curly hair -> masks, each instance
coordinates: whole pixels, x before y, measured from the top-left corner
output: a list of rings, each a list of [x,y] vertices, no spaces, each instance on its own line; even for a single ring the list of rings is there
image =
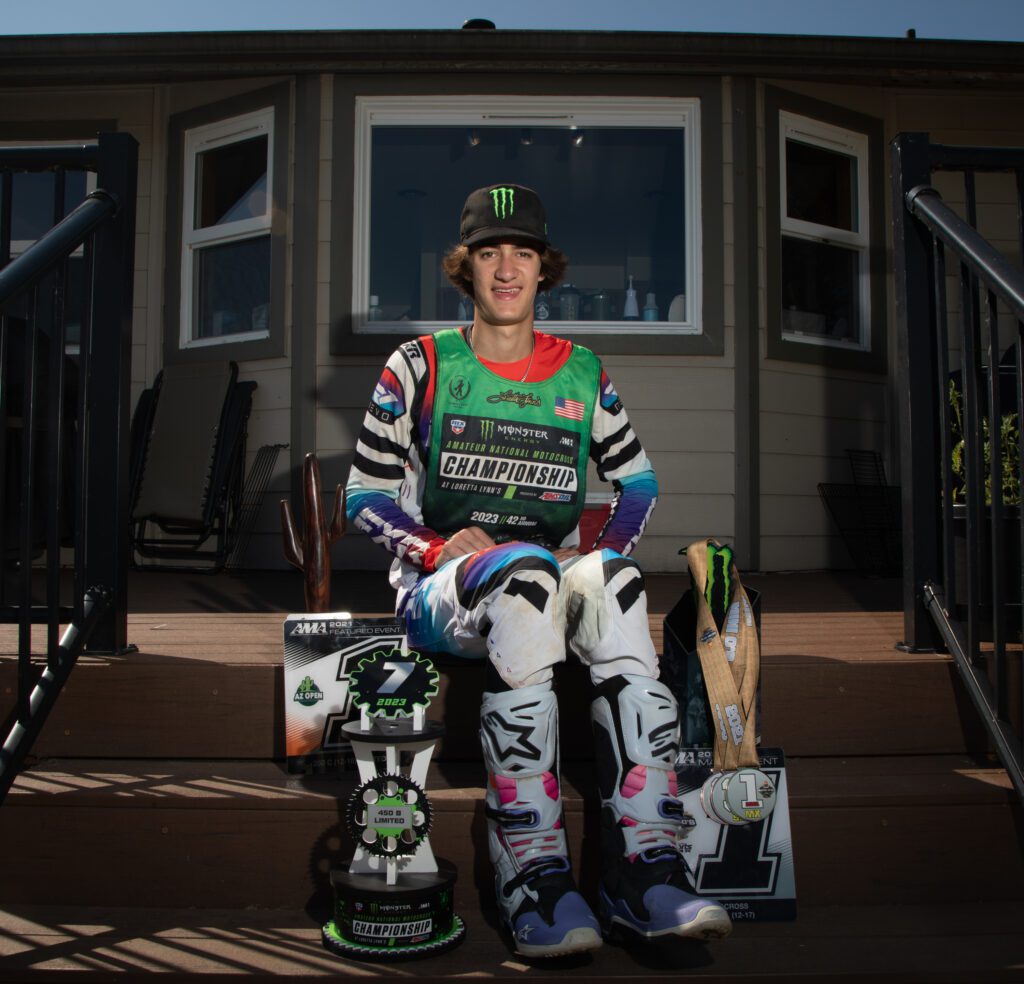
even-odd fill
[[[444,256],[442,262],[442,269],[451,283],[471,299],[475,299],[470,261],[471,248],[460,244],[451,248]],[[542,279],[538,289],[543,292],[552,289],[558,285],[564,275],[568,265],[568,258],[563,252],[548,245],[540,254]]]

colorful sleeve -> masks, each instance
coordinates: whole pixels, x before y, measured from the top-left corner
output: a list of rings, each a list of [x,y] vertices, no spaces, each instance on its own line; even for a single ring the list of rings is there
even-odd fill
[[[653,512],[657,500],[658,486],[654,471],[629,421],[624,408],[608,376],[602,368],[599,398],[592,423],[591,456],[596,463],[599,477],[613,485],[613,495],[609,518],[593,547],[608,547],[626,556],[635,548]]]
[[[432,356],[423,340],[418,339],[402,346],[390,357],[374,390],[357,442],[354,459],[346,485],[346,513],[350,522],[395,556],[427,571],[432,571],[446,540],[420,522],[410,509],[415,509],[416,496],[410,492],[419,482],[421,422],[425,395],[430,385]]]

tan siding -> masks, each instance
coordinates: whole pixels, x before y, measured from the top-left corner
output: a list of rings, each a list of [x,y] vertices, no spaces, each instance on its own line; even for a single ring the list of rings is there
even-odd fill
[[[790,496],[795,503],[798,497],[809,495],[809,490],[816,490],[819,482],[846,483],[851,481],[850,462],[841,449],[836,456],[817,456],[775,453],[770,458],[770,466],[762,469],[760,485],[762,497],[771,496]]]
[[[771,457],[776,454],[794,454],[820,458],[833,457],[836,451],[844,451],[848,448],[882,450],[884,446],[885,428],[881,422],[769,411],[763,411],[761,416],[762,460],[763,469],[771,468]]]
[[[668,360],[635,368],[619,364],[611,356],[605,360],[605,368],[631,417],[640,409],[658,409],[669,406],[675,409],[702,409],[732,411],[734,401],[732,369],[721,368],[715,363],[706,367],[693,367],[683,364],[665,365]]]
[[[832,521],[818,495],[815,486],[811,486],[811,492],[799,495],[781,495],[763,494],[761,498],[761,519],[763,528],[772,529],[772,536],[827,537],[836,534]]]
[[[838,536],[827,537],[764,535],[761,540],[761,569],[772,571],[834,569],[847,569],[853,566],[849,553]]]
[[[885,421],[885,380],[827,376],[813,372],[780,371],[774,368],[763,368],[761,376],[761,407],[763,411],[781,410],[795,414],[818,416],[825,414],[838,417],[877,421]]]

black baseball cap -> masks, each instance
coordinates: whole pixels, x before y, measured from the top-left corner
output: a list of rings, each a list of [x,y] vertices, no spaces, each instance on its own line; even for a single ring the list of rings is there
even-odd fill
[[[496,184],[474,190],[467,198],[462,213],[460,227],[460,242],[467,246],[508,238],[528,240],[544,249],[549,243],[544,209],[538,194],[530,188],[514,184]]]

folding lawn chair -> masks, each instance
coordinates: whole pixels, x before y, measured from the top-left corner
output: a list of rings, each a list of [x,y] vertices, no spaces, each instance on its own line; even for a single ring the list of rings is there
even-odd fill
[[[131,513],[132,562],[135,567],[215,572],[223,569],[236,543],[243,492],[247,426],[256,382],[237,380],[237,366],[234,362],[192,366],[166,366],[151,389],[141,395],[132,423],[132,470],[133,507]]]

